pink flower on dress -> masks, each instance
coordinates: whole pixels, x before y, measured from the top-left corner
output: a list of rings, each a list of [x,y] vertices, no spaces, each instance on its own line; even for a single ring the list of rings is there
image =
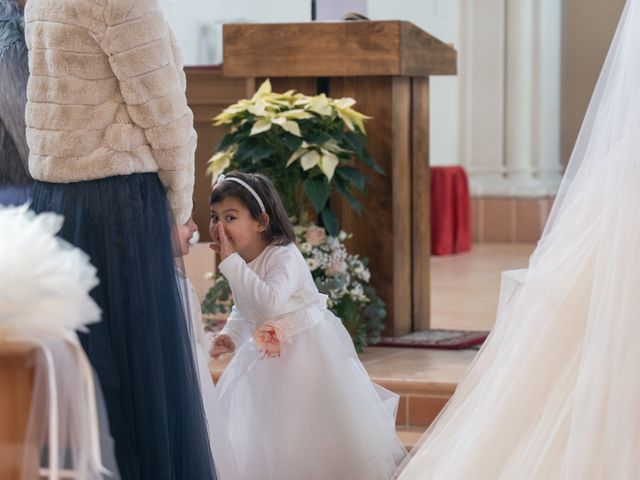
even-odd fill
[[[326,232],[324,228],[316,226],[310,226],[305,234],[305,239],[311,246],[315,247],[320,245],[325,242],[326,236]]]
[[[275,324],[270,322],[265,322],[256,329],[253,336],[255,343],[261,351],[260,358],[271,358],[280,356],[281,348],[281,344],[283,336],[281,328]]]

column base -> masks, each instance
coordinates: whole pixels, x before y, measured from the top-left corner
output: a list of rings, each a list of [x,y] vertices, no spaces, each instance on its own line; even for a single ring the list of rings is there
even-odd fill
[[[509,183],[510,189],[509,195],[515,197],[525,197],[523,198],[539,197],[547,195],[547,190],[544,184],[539,180],[528,173],[516,173],[514,174],[507,174],[506,180]]]
[[[472,196],[504,196],[510,194],[510,186],[504,176],[498,173],[490,174],[474,173],[472,170],[469,174],[470,191]]]
[[[544,195],[533,198],[526,198],[519,196],[472,196],[471,208],[473,243],[534,243],[539,240],[550,212],[554,197]]]
[[[557,194],[560,185],[562,181],[562,174],[555,172],[542,172],[537,175],[538,180],[542,183],[545,189],[547,194],[554,196]]]

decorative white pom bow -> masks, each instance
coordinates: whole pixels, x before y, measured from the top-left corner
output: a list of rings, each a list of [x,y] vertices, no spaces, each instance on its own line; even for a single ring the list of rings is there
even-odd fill
[[[86,254],[55,236],[62,226],[63,220],[61,216],[49,213],[37,215],[26,206],[0,208],[0,340],[11,342],[29,342],[40,348],[45,360],[49,407],[49,466],[40,473],[52,480],[57,480],[66,474],[59,463],[60,446],[66,440],[61,437],[58,414],[59,410],[59,387],[56,380],[56,359],[47,343],[62,340],[73,350],[73,358],[82,377],[82,391],[73,393],[64,398],[75,398],[79,405],[87,406],[87,418],[79,419],[84,428],[91,430],[85,433],[91,444],[80,447],[89,449],[89,453],[78,457],[87,459],[88,465],[74,467],[90,472],[97,477],[110,474],[102,465],[98,416],[95,388],[92,369],[74,330],[83,330],[89,324],[99,321],[101,312],[90,296],[89,291],[98,284],[95,268],[91,265]],[[70,411],[85,411],[83,407],[75,410],[72,405]]]

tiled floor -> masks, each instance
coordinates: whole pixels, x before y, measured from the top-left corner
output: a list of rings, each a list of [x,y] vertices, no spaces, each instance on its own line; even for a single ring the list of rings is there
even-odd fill
[[[417,349],[378,347],[369,347],[360,357],[370,375],[386,385],[396,384],[400,386],[410,383],[430,383],[456,385],[458,381],[475,355],[476,351],[470,350],[455,351],[447,350]]]
[[[534,249],[534,244],[480,244],[474,246],[471,252],[451,256],[433,257],[431,263],[432,270],[431,274],[432,288],[431,300],[432,328],[471,330],[488,330],[494,324],[500,286],[501,271],[527,267],[529,257]]]

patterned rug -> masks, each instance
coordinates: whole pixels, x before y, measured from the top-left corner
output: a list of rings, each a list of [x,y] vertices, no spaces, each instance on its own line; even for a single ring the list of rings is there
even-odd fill
[[[457,350],[464,349],[479,349],[488,336],[489,332],[483,331],[471,331],[432,329],[412,333],[407,335],[396,337],[383,337],[375,346],[392,347],[424,348],[439,349]]]

